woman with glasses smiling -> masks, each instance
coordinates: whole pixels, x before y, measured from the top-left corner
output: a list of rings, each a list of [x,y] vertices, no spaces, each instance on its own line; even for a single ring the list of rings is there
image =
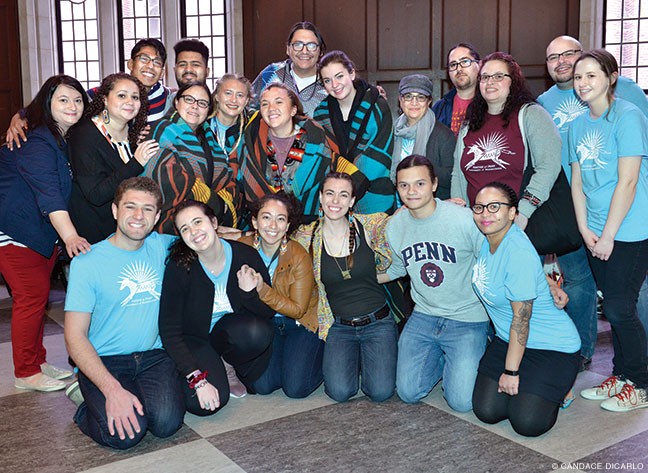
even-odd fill
[[[450,195],[450,187],[451,175],[454,162],[453,153],[456,141],[455,137],[448,127],[436,119],[435,115],[429,107],[433,90],[433,85],[428,77],[418,74],[405,76],[399,83],[399,100],[400,108],[403,112],[394,125],[394,146],[390,177],[395,183],[396,173],[396,168],[402,159],[413,154],[424,155],[433,165],[439,181],[435,196],[443,200],[448,199]]]
[[[151,178],[160,185],[164,198],[157,230],[162,233],[173,234],[177,233],[171,218],[173,208],[183,200],[191,199],[204,203],[213,209],[219,221],[224,225],[233,227],[237,225],[239,196],[233,174],[233,169],[229,166],[226,155],[214,153],[218,145],[217,138],[206,120],[213,108],[210,90],[205,84],[198,82],[190,82],[179,89],[174,100],[176,111],[169,117],[152,124],[150,135],[160,146],[159,150],[146,166],[145,175]]]
[[[551,117],[542,107],[535,103],[519,66],[512,56],[501,52],[495,52],[483,59],[478,77],[479,86],[466,114],[466,119],[459,133],[455,150],[451,186],[451,197],[461,197],[465,202],[474,203],[477,191],[487,182],[498,181],[520,190],[521,195],[519,211],[514,221],[524,230],[533,212],[547,199],[561,169],[561,142],[559,133]],[[533,171],[527,184],[523,187],[526,168],[532,165]]]
[[[473,270],[473,286],[493,323],[496,334],[481,360],[473,394],[473,412],[481,420],[492,425],[508,418],[515,431],[521,435],[534,437],[543,434],[553,427],[561,404],[567,406],[573,398],[564,400],[577,375],[580,356],[580,337],[572,321],[563,309],[556,307],[538,254],[529,239],[517,225],[513,225],[517,212],[517,194],[508,185],[497,182],[491,182],[482,187],[476,194],[472,208],[475,224],[486,237]]]

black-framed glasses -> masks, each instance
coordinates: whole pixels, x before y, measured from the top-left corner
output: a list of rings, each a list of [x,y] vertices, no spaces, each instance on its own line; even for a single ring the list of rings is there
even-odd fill
[[[419,103],[425,103],[429,98],[429,97],[425,95],[419,94],[405,93],[407,94],[402,95],[404,101],[407,102],[417,101]]]
[[[140,54],[135,56],[135,58],[139,60],[142,64],[147,65],[152,62],[154,66],[158,67],[162,67],[164,66],[164,62],[159,58],[152,58],[149,56],[145,54]]]
[[[512,78],[511,74],[501,73],[497,72],[499,73],[489,74],[491,75],[485,74],[481,74],[479,77],[479,81],[482,83],[486,83],[491,79],[495,82],[499,82],[503,81],[505,77]]]
[[[315,42],[310,42],[306,43],[301,41],[296,41],[290,44],[293,50],[297,52],[302,51],[305,46],[308,51],[312,52],[316,51],[319,47],[319,44]]]
[[[512,207],[513,204],[502,202],[490,202],[484,205],[482,204],[475,204],[470,208],[474,214],[482,214],[485,208],[489,213],[493,214],[498,212],[501,206],[504,205]]]
[[[195,103],[201,108],[208,108],[209,106],[209,101],[202,99],[197,99],[194,97],[190,95],[183,95],[179,98],[182,99],[186,104],[191,105]]]
[[[564,52],[560,53],[551,54],[546,57],[546,61],[549,62],[554,62],[558,61],[561,56],[565,59],[570,59],[581,53],[582,53],[582,49],[569,49],[571,50],[562,51]]]
[[[449,71],[453,71],[457,70],[460,65],[461,67],[462,68],[468,68],[474,62],[479,62],[476,60],[468,58],[465,58],[458,61],[454,61],[448,64],[448,69]]]

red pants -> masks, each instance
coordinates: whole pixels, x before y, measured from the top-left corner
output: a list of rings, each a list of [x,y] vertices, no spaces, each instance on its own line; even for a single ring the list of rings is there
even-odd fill
[[[51,273],[55,263],[57,252],[53,251],[50,257],[46,258],[30,249],[11,244],[0,247],[0,271],[12,290],[13,302],[11,328],[12,350],[13,355],[14,371],[16,377],[28,377],[40,372],[40,365],[46,361],[46,351],[43,345],[43,332],[45,317],[45,310],[49,294]]]

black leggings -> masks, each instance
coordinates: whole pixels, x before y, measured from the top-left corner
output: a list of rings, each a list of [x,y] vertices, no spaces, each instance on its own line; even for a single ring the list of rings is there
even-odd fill
[[[219,391],[220,406],[215,411],[203,409],[194,390],[190,389],[185,379],[182,384],[184,392],[187,411],[198,416],[206,416],[213,415],[225,406],[229,399],[229,386],[226,372],[221,357],[235,368],[237,375],[247,388],[249,392],[253,392],[250,385],[261,376],[267,367],[271,357],[274,328],[271,321],[247,314],[229,314],[220,319],[215,325],[209,336],[209,342],[202,339],[185,336],[185,342],[197,363],[201,371],[208,371],[207,381]]]
[[[541,435],[551,429],[556,421],[560,406],[544,399],[537,395],[524,392],[511,396],[505,393],[498,392],[499,382],[479,372],[476,380],[473,395],[473,410],[476,416],[483,422],[490,424],[494,424],[508,418],[513,428],[518,434],[529,437],[535,437]]]

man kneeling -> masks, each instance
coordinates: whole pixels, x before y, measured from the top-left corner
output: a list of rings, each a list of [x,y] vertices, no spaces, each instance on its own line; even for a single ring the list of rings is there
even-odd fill
[[[92,246],[90,253],[73,258],[65,306],[65,339],[68,351],[79,368],[79,385],[84,401],[79,406],[74,418],[81,431],[102,445],[125,450],[138,443],[149,429],[157,437],[169,437],[181,427],[185,410],[184,399],[175,365],[162,348],[158,330],[159,300],[165,261],[169,246],[175,237],[150,232],[160,216],[162,196],[158,187],[150,178],[135,177],[123,181],[116,191],[112,210],[117,223],[116,234]]]

